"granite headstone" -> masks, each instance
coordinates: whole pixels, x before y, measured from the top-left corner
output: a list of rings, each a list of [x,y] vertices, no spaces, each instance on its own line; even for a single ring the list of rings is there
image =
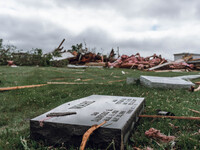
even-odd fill
[[[124,145],[127,141],[130,133],[138,119],[139,114],[143,111],[145,102],[144,98],[134,97],[109,96],[99,95],[91,95],[91,96],[72,101],[61,105],[56,108],[37,117],[30,120],[30,129],[31,139],[38,141],[44,141],[46,144],[56,146],[63,144],[67,146],[73,145],[74,146],[80,146],[83,134],[93,125],[102,123],[104,120],[108,121],[104,125],[95,131],[90,137],[89,141],[87,142],[87,146],[98,148],[102,149],[105,148],[114,140],[116,149],[124,149]],[[55,117],[47,117],[48,114],[53,113],[64,113],[67,112],[72,112],[72,115],[63,116]]]
[[[153,88],[159,88],[176,89],[185,88],[185,89],[189,88],[188,89],[192,86],[194,86],[194,85],[191,81],[187,81],[179,77],[164,77],[148,76],[141,76],[140,79],[141,84],[148,87]]]

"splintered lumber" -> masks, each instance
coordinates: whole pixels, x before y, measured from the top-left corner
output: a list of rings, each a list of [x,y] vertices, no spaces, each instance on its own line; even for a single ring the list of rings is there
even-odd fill
[[[194,89],[194,92],[199,91],[200,91],[200,85],[198,88]]]
[[[89,83],[81,82],[83,83],[79,83],[75,82],[77,83],[73,82],[47,82],[47,84],[62,84],[60,85],[65,84],[73,85],[74,83],[74,85],[81,84],[87,84]]]
[[[61,51],[63,48],[63,46],[61,49],[62,44],[63,44],[65,40],[64,38],[58,47],[57,50]]]
[[[196,82],[194,83],[200,85],[200,81]]]
[[[104,66],[102,67],[106,66],[106,63],[105,62],[91,62],[84,64],[87,66]]]
[[[125,81],[125,79],[121,80],[117,80],[113,81],[108,81],[108,83],[119,82]]]
[[[186,70],[184,69],[176,69],[172,70],[155,70],[155,72],[182,72]]]
[[[88,84],[93,84],[93,83],[89,83],[83,82],[79,83],[81,82],[47,82],[47,84],[55,84],[56,86],[56,84],[60,85],[58,84],[63,85],[61,84],[65,85],[63,84],[71,85],[75,85]],[[102,83],[94,83],[96,84],[104,84]]]
[[[200,122],[200,117],[194,117],[180,116],[168,116],[154,115],[139,115],[139,117],[144,118],[159,118],[172,119],[177,119],[190,120],[199,120]]]
[[[172,64],[172,62],[168,62],[160,65],[158,65],[157,66],[147,69],[151,71],[165,66]]]
[[[188,108],[190,111],[200,114],[200,111],[194,110],[195,109],[190,109]]]
[[[36,85],[30,85],[22,86],[10,87],[0,88],[0,91],[3,91],[14,90],[28,88],[39,87],[47,85],[48,84],[40,84]]]
[[[84,80],[80,80],[83,81],[90,81],[94,79],[82,79]]]
[[[177,59],[179,60],[167,62],[163,64],[158,65],[154,67],[147,69],[150,71],[163,67],[171,64],[184,62],[186,60],[182,59]]]

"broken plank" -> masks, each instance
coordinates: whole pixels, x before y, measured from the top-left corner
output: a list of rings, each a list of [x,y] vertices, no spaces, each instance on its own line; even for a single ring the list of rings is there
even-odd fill
[[[159,65],[156,66],[148,69],[150,71],[163,67],[168,65],[172,64],[172,62],[169,62]]]
[[[195,109],[190,109],[188,108],[190,111],[200,114],[200,111],[194,110]]]
[[[179,60],[167,62],[163,64],[159,65],[156,66],[148,69],[150,71],[163,67],[174,63],[180,63],[186,61],[183,59],[177,59]]]
[[[82,81],[90,81],[94,79],[92,79],[82,79]]]
[[[0,88],[0,91],[3,91],[14,90],[28,88],[39,87],[47,85],[48,84],[40,84],[36,85],[30,85],[22,86],[10,87]]]
[[[125,79],[121,80],[117,80],[113,81],[108,81],[108,83],[119,82],[125,81]]]
[[[171,119],[177,119],[190,120],[199,120],[200,122],[200,117],[194,117],[180,116],[168,116],[154,115],[139,115],[139,117],[144,118],[158,118]]]
[[[200,81],[196,82],[194,83],[200,85]]]
[[[194,89],[195,93],[197,91],[200,91],[200,85],[198,88]]]
[[[81,82],[82,83],[78,82],[74,83],[76,82],[47,82],[47,84],[56,84],[54,85],[59,84],[57,85],[61,84],[60,85],[64,84],[69,85],[78,85],[87,84],[91,84],[91,83]],[[102,83],[92,83],[93,84],[104,84]]]

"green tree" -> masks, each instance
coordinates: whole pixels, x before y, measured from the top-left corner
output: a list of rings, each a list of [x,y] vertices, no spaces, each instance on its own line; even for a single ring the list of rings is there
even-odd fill
[[[0,39],[0,51],[3,47],[3,39]]]
[[[81,51],[83,47],[82,43],[74,45],[72,45],[71,49],[72,47],[72,51],[80,52]]]

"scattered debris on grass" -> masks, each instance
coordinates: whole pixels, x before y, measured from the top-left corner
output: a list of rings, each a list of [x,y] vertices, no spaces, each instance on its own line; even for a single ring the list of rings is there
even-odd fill
[[[199,111],[192,109],[188,108],[190,111],[200,114],[200,111]]]
[[[90,81],[94,79],[84,79],[81,81],[85,81],[84,82],[86,81]]]
[[[144,58],[143,56],[142,58],[138,52],[136,55],[126,56],[128,55],[123,55],[114,62],[112,63],[108,62],[108,66],[111,67],[111,66],[117,68],[124,68],[137,69],[141,70],[149,68],[153,66],[158,65],[161,63],[167,62],[166,61],[165,59],[161,57],[161,55],[158,56],[155,54],[149,57]]]
[[[57,85],[61,84],[59,85],[65,84],[74,85],[78,85],[81,84],[79,85],[84,84],[98,84],[102,85],[104,83],[94,83],[80,82],[47,82],[47,84],[59,84]]]
[[[81,81],[81,79],[79,78],[77,79],[73,80],[75,81]]]
[[[0,88],[0,91],[3,91],[14,90],[28,88],[39,87],[47,85],[48,84],[39,84],[37,85],[32,85],[20,86],[12,87],[8,87]]]
[[[8,60],[7,63],[8,61],[8,66],[12,67],[16,67],[18,66],[14,64],[14,61]]]
[[[194,89],[194,92],[199,91],[200,91],[200,85],[198,88]]]
[[[8,65],[9,66],[14,65],[14,62],[9,60],[7,61]]]
[[[72,79],[76,79],[72,77],[68,78],[60,77],[62,78],[53,78],[50,80],[59,80]]]
[[[200,135],[200,128],[197,133],[196,131],[194,134],[191,135]]]
[[[118,80],[112,81],[108,81],[108,83],[121,82],[126,80],[124,79],[122,80]]]
[[[169,122],[169,126],[174,129],[178,129],[180,127],[178,126],[173,125],[175,124],[170,123]]]
[[[139,115],[139,117],[144,118],[161,118],[165,119],[163,118],[168,119],[177,119],[190,120],[200,120],[200,117],[195,117],[181,116],[168,116],[154,115]]]
[[[124,76],[126,74],[123,70],[122,73]]]
[[[176,137],[174,136],[167,136],[159,132],[161,131],[153,128],[151,128],[145,132],[145,135],[148,137],[161,141],[165,143],[167,143],[175,140]]]
[[[115,78],[121,78],[118,76],[112,76]]]

